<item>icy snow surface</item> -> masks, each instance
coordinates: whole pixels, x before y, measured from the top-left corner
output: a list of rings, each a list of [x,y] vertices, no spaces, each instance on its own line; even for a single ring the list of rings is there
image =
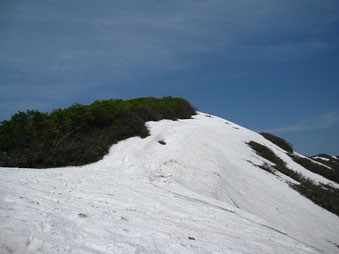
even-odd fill
[[[144,139],[134,137],[114,145],[107,156],[99,162],[81,167],[41,169],[0,168],[0,253],[250,253],[339,253],[339,222],[338,217],[311,202],[289,187],[288,182],[293,180],[282,175],[275,176],[255,166],[267,161],[257,155],[245,142],[253,140],[269,147],[286,162],[289,167],[319,182],[335,184],[318,175],[308,171],[291,160],[284,151],[256,133],[223,119],[200,113],[189,120],[151,122],[147,123],[152,135]],[[159,144],[160,140],[166,141],[165,145]]]

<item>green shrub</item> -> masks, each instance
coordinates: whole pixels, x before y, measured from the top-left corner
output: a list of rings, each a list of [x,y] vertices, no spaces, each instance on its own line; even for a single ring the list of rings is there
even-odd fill
[[[290,169],[286,167],[286,163],[273,152],[272,150],[265,146],[253,141],[251,141],[247,144],[254,150],[255,150],[258,155],[270,161],[275,164],[273,168],[282,173],[300,182],[303,178],[301,174]]]
[[[157,121],[163,119],[187,119],[196,113],[193,107],[186,100],[179,98],[165,97],[161,99],[151,97],[128,100],[115,99],[96,101],[89,105],[76,104],[64,109],[57,109],[48,114],[30,110],[13,115],[10,120],[0,122],[0,166],[7,167],[32,167],[39,168],[83,165],[100,160],[108,151],[111,145],[127,138],[135,136],[145,137],[149,135],[148,129],[145,125],[145,121]]]
[[[294,161],[302,166],[312,172],[323,176],[324,177],[337,183],[339,183],[339,171],[334,169],[330,169],[317,163],[311,161],[310,159],[301,157],[293,154],[290,154],[290,156]]]
[[[339,160],[334,158],[333,157],[326,154],[318,154],[318,155],[310,157],[311,159],[319,162],[335,170],[339,173]],[[324,160],[320,158],[315,158],[318,157],[326,158],[329,160]]]
[[[271,150],[265,146],[253,141],[248,142],[248,144],[252,149],[256,151],[257,154],[266,159],[277,165],[285,165],[285,163],[282,159],[275,155],[275,153]]]
[[[314,183],[314,182],[309,179],[304,179],[301,184],[293,185],[292,187],[296,190],[302,195],[314,202],[314,203],[339,216],[339,190],[328,185],[322,184],[319,185]]]
[[[315,183],[311,180],[302,176],[301,174],[288,168],[285,162],[275,155],[274,152],[265,146],[251,140],[248,144],[258,155],[270,161],[275,164],[273,167],[276,170],[286,175],[300,183],[298,184],[291,184],[289,185],[302,195],[309,199],[318,205],[339,216],[339,189],[334,188],[328,185],[320,184],[320,185]],[[265,162],[260,168],[269,172],[273,173],[271,168]],[[296,157],[296,159],[303,158],[294,156]]]
[[[293,153],[293,149],[291,144],[290,144],[285,140],[272,134],[266,132],[262,132],[258,134],[262,135],[265,138],[278,146],[284,150],[288,152]]]

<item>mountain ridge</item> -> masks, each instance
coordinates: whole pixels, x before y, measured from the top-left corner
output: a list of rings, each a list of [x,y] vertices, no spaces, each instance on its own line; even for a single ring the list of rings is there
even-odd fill
[[[318,183],[329,184],[338,189],[338,184],[308,170],[297,163],[283,150],[259,134],[222,118],[198,112],[192,119],[174,121],[166,120],[146,123],[151,135],[145,138],[133,137],[117,143],[101,161],[81,167],[53,168],[42,170],[33,169],[1,168],[0,190],[6,197],[0,201],[1,210],[0,221],[6,221],[6,226],[0,229],[2,250],[9,249],[18,252],[40,253],[44,250],[55,254],[57,249],[72,252],[92,253],[98,251],[105,253],[153,253],[312,253],[337,253],[339,222],[337,216],[318,206],[290,187],[290,183],[298,183],[293,179],[279,172],[274,175],[257,167],[264,163],[274,165],[257,154],[247,143],[253,141],[266,146],[281,158],[287,166]],[[22,221],[24,215],[29,216],[30,221]]]

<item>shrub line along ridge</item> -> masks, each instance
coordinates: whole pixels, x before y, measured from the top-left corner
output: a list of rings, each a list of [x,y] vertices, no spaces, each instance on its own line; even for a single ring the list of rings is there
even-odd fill
[[[264,170],[272,173],[276,170],[287,176],[288,176],[300,183],[298,184],[294,184],[290,183],[290,186],[304,196],[312,201],[316,204],[339,216],[339,190],[329,185],[325,184],[317,184],[310,179],[303,176],[299,173],[292,170],[287,167],[285,162],[275,154],[272,150],[265,146],[253,141],[246,143],[260,156],[274,163],[273,170],[271,168],[267,163],[265,163],[259,167]],[[297,155],[289,154],[293,158]]]
[[[196,113],[194,109],[187,100],[180,98],[166,97],[160,98],[149,97],[128,100],[116,99],[97,101],[89,105],[75,104],[67,108],[54,110],[50,113],[44,113],[34,110],[29,110],[25,112],[19,112],[13,115],[10,120],[5,120],[0,123],[0,167],[20,167],[39,168],[73,166],[83,165],[95,162],[101,159],[108,153],[110,146],[122,140],[135,136],[145,137],[149,135],[145,122],[166,119],[176,120],[181,119],[188,119]]]

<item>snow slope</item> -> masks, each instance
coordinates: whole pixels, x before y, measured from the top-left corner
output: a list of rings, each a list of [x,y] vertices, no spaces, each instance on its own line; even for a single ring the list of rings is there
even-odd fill
[[[289,158],[284,151],[258,134],[221,118],[200,113],[189,120],[149,122],[150,136],[144,139],[136,137],[123,141],[112,147],[109,154],[101,161],[87,166],[49,169],[34,169],[0,168],[0,253],[339,253],[339,221],[338,217],[311,202],[289,187],[287,181],[294,181],[283,175],[275,176],[255,166],[267,161],[257,155],[246,143],[252,140],[268,146],[293,169],[316,181],[338,185],[318,175],[308,171]],[[165,145],[160,145],[159,140],[166,141]]]

